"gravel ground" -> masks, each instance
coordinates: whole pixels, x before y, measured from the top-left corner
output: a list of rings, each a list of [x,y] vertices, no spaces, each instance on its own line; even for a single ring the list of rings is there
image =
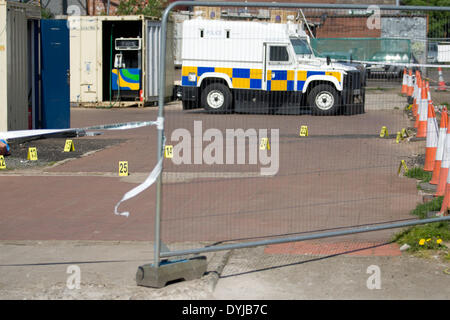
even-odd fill
[[[33,168],[51,165],[57,162],[71,158],[79,158],[87,153],[104,149],[124,141],[123,139],[98,139],[86,137],[80,138],[69,138],[73,140],[75,151],[69,152],[64,152],[66,138],[45,138],[19,142],[12,142],[9,144],[11,148],[11,155],[5,157],[6,166],[8,170]],[[27,160],[27,155],[29,147],[36,147],[37,150],[38,160],[34,161]]]

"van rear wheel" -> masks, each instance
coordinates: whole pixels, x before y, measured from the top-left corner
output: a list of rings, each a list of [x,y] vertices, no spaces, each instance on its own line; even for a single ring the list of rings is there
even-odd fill
[[[202,92],[201,99],[202,105],[204,109],[211,113],[222,113],[231,111],[232,99],[232,95],[230,89],[222,83],[211,83],[205,87],[205,88]]]
[[[320,84],[313,88],[310,92],[308,96],[308,103],[311,108],[312,114],[317,115],[334,115],[338,114],[339,109],[340,105],[339,100],[339,96],[336,90],[333,86],[326,84]]]

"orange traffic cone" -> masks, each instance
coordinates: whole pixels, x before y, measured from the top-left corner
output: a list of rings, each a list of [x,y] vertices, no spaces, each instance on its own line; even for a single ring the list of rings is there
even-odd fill
[[[450,175],[447,175],[446,184],[445,188],[444,197],[441,207],[440,212],[436,215],[441,216],[447,216],[450,203]]]
[[[439,80],[438,87],[437,91],[446,91],[446,85],[443,78],[442,71],[441,67],[438,67],[439,76]]]
[[[417,129],[417,133],[416,137],[421,138],[425,138],[427,133],[428,111],[428,95],[426,90],[425,81],[423,81],[422,84],[421,96],[419,108],[418,123]]]
[[[438,144],[438,132],[439,130],[437,124],[436,117],[433,104],[432,104],[431,100],[428,100],[428,110],[427,125],[426,142],[425,163],[424,167],[424,171],[433,171],[436,157],[436,153]]]
[[[408,84],[407,77],[407,72],[406,68],[404,68],[402,84],[401,93],[402,94],[406,95],[407,93]]]
[[[420,79],[416,76],[416,80],[414,93],[413,108],[413,114],[415,118],[415,123],[414,127],[417,128],[418,126],[418,118],[419,108],[421,97],[421,83]]]
[[[439,181],[440,170],[442,161],[445,142],[447,128],[448,122],[448,117],[447,110],[444,106],[444,108],[441,114],[440,128],[439,131],[438,144],[434,166],[432,177],[432,178],[429,183],[435,185],[437,185]]]
[[[445,188],[447,181],[447,177],[449,172],[450,162],[450,125],[448,125],[444,144],[443,156],[441,164],[439,176],[439,180],[437,186],[435,196],[443,196],[445,193]]]
[[[413,96],[413,89],[414,91],[413,82],[412,69],[409,69],[408,82],[407,94],[409,97]]]

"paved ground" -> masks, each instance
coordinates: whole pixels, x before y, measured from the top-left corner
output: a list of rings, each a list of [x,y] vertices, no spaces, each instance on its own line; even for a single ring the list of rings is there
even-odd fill
[[[279,129],[279,170],[276,176],[263,177],[257,174],[263,165],[176,165],[167,159],[165,165],[165,173],[180,176],[197,175],[198,179],[177,183],[166,183],[163,189],[163,237],[166,242],[205,241],[221,241],[298,232],[306,232],[407,219],[411,218],[408,213],[420,199],[414,181],[398,177],[396,173],[400,161],[411,154],[416,145],[395,143],[393,139],[379,139],[379,130],[383,125],[395,132],[408,125],[408,120],[400,110],[375,112],[349,117],[280,116],[250,115],[207,115],[200,111],[185,113],[167,110],[167,144],[175,144],[170,134],[177,128],[192,130],[194,120],[202,120],[203,132],[209,128],[216,128],[224,132],[226,128],[259,128]],[[1,179],[10,186],[4,195],[4,210],[0,217],[3,239],[26,240],[30,239],[55,240],[152,240],[154,198],[154,189],[124,204],[121,209],[133,212],[127,220],[112,214],[115,204],[137,181],[131,177],[143,179],[155,164],[155,128],[147,127],[123,132],[110,132],[92,139],[127,139],[126,143],[117,144],[87,156],[44,169],[41,175],[30,176],[26,173],[20,176],[5,175]],[[156,110],[73,110],[73,127],[83,127],[95,123],[154,119]],[[129,161],[130,178],[117,178],[118,161]],[[391,232],[368,235],[371,240],[384,241]],[[309,137],[301,139],[298,135],[301,124],[309,127]],[[225,178],[210,178],[207,173],[221,173]],[[27,204],[18,206],[17,197]],[[6,212],[15,212],[13,218]],[[89,115],[89,121],[82,120]]]
[[[395,231],[391,230],[323,240],[305,247],[290,245],[241,250],[210,255],[210,272],[224,268],[221,279],[174,284],[164,291],[134,287],[134,274],[138,265],[151,262],[155,200],[153,186],[144,194],[122,205],[120,209],[132,212],[129,219],[113,215],[114,206],[122,195],[144,179],[156,162],[156,130],[153,126],[127,131],[111,131],[99,136],[81,139],[124,141],[88,155],[49,167],[3,171],[0,179],[6,187],[2,192],[2,208],[0,215],[1,265],[0,298],[105,298],[110,299],[147,298],[212,299],[279,298],[380,298],[384,296],[388,298],[449,298],[448,286],[441,286],[449,276],[443,273],[444,265],[401,256],[397,246],[385,245]],[[164,166],[162,237],[171,250],[199,247],[216,242],[257,239],[261,237],[286,235],[411,219],[409,212],[421,200],[414,181],[396,175],[400,161],[423,151],[424,141],[396,144],[392,134],[411,124],[401,110],[370,110],[365,114],[348,117],[276,116],[258,115],[208,115],[201,111],[181,112],[175,102],[166,112],[166,144],[176,144],[171,135],[176,128],[185,128],[193,132],[194,121],[202,121],[202,134],[210,127],[223,132],[228,128],[279,129],[279,170],[277,176],[261,177],[258,171],[265,165],[176,165],[166,158]],[[147,121],[156,119],[156,109],[72,109],[72,127],[77,127],[131,121]],[[374,293],[365,286],[368,276],[365,269],[372,264],[379,265],[383,276],[404,280],[399,282],[387,281],[381,293]],[[83,274],[81,291],[68,290],[65,286],[67,265],[79,265]],[[118,161],[129,161],[130,177],[118,177]],[[365,256],[344,256],[324,258],[335,253],[367,249]],[[388,126],[392,139],[379,139],[381,126]],[[298,138],[300,125],[308,125],[310,137]],[[189,147],[191,154],[209,143]]]

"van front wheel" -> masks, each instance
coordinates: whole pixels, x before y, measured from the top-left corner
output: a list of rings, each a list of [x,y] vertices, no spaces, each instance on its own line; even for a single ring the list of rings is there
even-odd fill
[[[335,88],[330,85],[324,84],[320,84],[313,88],[310,92],[308,96],[308,103],[311,108],[312,114],[317,115],[334,115],[338,114],[338,110],[340,106],[339,100],[339,96]]]
[[[204,109],[211,113],[222,113],[230,111],[232,103],[232,95],[228,87],[221,83],[212,83],[207,85],[203,91],[201,95],[202,105]]]

